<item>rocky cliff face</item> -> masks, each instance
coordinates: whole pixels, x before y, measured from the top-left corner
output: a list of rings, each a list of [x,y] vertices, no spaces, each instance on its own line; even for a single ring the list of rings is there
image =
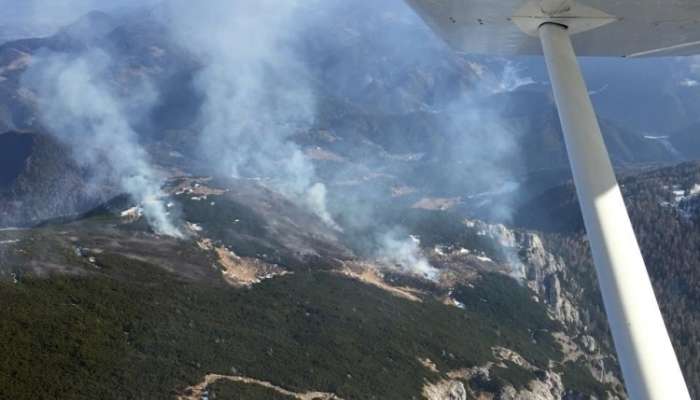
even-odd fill
[[[459,206],[472,188],[457,186],[480,174],[463,166],[463,154],[452,149],[456,137],[445,134],[446,104],[473,88],[479,75],[465,70],[465,60],[452,58],[413,22],[398,25],[383,13],[375,13],[372,20],[351,12],[355,15],[342,23],[360,30],[336,29],[337,20],[331,18],[333,36],[314,33],[305,44],[321,101],[317,128],[294,137],[318,166],[319,173],[335,191],[347,182],[358,182],[337,197],[353,192],[373,191],[376,177],[378,192],[393,190],[391,210],[405,206],[443,212]],[[581,398],[592,382],[579,383],[583,376],[612,389],[596,395],[598,399],[624,398],[613,354],[603,337],[588,328],[588,293],[568,266],[537,233],[476,221],[467,221],[459,227],[470,231],[475,246],[432,243],[429,258],[443,274],[440,286],[428,281],[407,290],[391,286],[411,282],[405,276],[388,283],[374,270],[359,279],[416,303],[434,289],[448,306],[466,307],[452,296],[460,285],[477,285],[480,274],[497,273],[513,277],[530,290],[527,305],[542,304],[557,328],[550,331],[564,354],[565,359],[536,367],[531,355],[503,347],[485,347],[495,361],[466,370],[443,371],[439,381],[425,384],[423,395],[431,400],[494,399],[548,400]],[[192,221],[193,236],[201,235],[201,250],[218,251],[218,260],[239,284],[241,279],[234,269],[249,268],[247,279],[256,283],[285,261],[299,271],[322,265],[325,269],[354,256],[326,227],[317,228],[305,217],[286,223],[293,211],[292,205],[263,190],[245,190],[245,184],[236,183],[238,193],[209,199],[200,193],[173,191]],[[163,102],[153,114],[153,126],[143,130],[144,140],[166,155],[190,147],[197,135],[189,135],[200,102],[188,88],[198,63],[170,46],[159,27],[144,22],[116,28],[110,21],[96,20],[105,29],[89,42],[120,52],[127,64],[115,67],[120,71],[143,71],[163,90]],[[53,217],[78,213],[112,194],[108,188],[91,188],[88,174],[70,160],[66,150],[46,136],[15,131],[11,135],[30,139],[31,151],[4,170],[0,192],[0,225],[28,224]],[[21,74],[35,50],[43,46],[60,52],[76,52],[73,35],[65,33],[47,40],[23,41],[0,46],[0,95],[0,129],[37,128],[34,94],[21,87]],[[502,117],[517,122],[533,115],[544,116],[538,120],[516,125],[531,135],[521,149],[533,158],[528,165],[533,168],[551,165],[555,152],[557,164],[567,165],[551,101],[540,91],[495,96],[486,103],[509,103],[510,112]],[[657,145],[618,128],[607,127],[606,135],[617,139],[611,149],[617,162],[669,160]],[[421,40],[429,56],[406,61],[406,54],[395,50],[382,29],[389,24]],[[677,205],[688,214],[698,214],[697,197]],[[468,171],[472,175],[443,180],[454,171]],[[488,293],[476,298],[474,303],[488,303],[494,299]],[[224,197],[238,205],[234,212],[225,206]],[[153,150],[155,160],[162,163],[166,157]],[[530,332],[535,347],[541,346],[534,332]],[[551,143],[550,151],[542,152],[542,144]],[[560,202],[540,202],[548,208]],[[213,246],[205,241],[213,238],[220,241]],[[260,221],[283,221],[268,226]],[[355,278],[360,274],[351,271],[345,274]]]
[[[574,303],[572,294],[562,290],[561,279],[568,279],[566,266],[561,258],[555,256],[545,248],[540,237],[536,233],[524,231],[512,230],[501,224],[490,224],[480,221],[467,220],[467,225],[475,228],[483,235],[492,239],[500,246],[499,250],[503,255],[511,271],[512,276],[524,282],[537,296],[536,301],[545,303],[553,318],[572,328],[582,329],[579,313]]]
[[[517,353],[504,348],[494,348],[494,354],[499,361],[498,363],[489,363],[483,366],[454,371],[448,374],[449,378],[433,384],[427,384],[424,388],[423,394],[429,400],[457,400],[478,399],[501,400],[560,400],[568,398],[560,374],[548,371],[541,372],[538,378],[527,383],[518,389],[509,383],[495,393],[490,392],[481,387],[479,383],[488,382],[493,379],[492,370],[503,367],[505,362],[512,362],[522,368],[529,370],[536,369]],[[462,384],[464,380],[473,382],[466,386]]]
[[[620,378],[612,371],[617,370],[615,353],[600,347],[597,338],[593,336],[582,317],[586,310],[589,301],[562,258],[555,255],[545,247],[540,236],[535,232],[511,229],[503,225],[467,220],[466,224],[498,243],[513,276],[531,289],[535,296],[534,300],[545,305],[551,318],[560,322],[563,330],[553,333],[565,353],[565,360],[583,365],[598,382],[610,385],[615,388],[614,392],[607,393],[608,399],[626,398]],[[548,371],[542,378],[531,382],[528,388],[519,392],[512,388],[503,393],[502,399],[577,399],[562,386],[561,375]]]

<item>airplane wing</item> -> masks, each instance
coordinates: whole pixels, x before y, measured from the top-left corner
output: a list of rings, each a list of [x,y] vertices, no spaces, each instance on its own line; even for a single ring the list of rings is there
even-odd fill
[[[692,0],[581,0],[570,3],[570,10],[557,14],[557,19],[569,27],[573,22],[581,28],[571,37],[578,56],[605,56],[638,57],[691,55],[700,53],[700,2]],[[432,28],[455,49],[466,53],[509,55],[542,55],[542,50],[536,29],[543,21],[552,19],[542,10],[541,1],[511,0],[406,0]]]
[[[436,32],[458,51],[501,55],[542,54],[546,61],[579,200],[605,306],[628,393],[634,400],[691,400],[652,287],[625,205],[584,80],[577,62],[577,55],[640,57],[700,54],[700,0],[407,0]]]

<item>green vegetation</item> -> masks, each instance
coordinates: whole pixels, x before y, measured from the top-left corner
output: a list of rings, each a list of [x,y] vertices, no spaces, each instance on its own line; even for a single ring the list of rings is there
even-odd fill
[[[209,390],[210,398],[217,400],[293,400],[293,397],[284,395],[274,390],[256,385],[220,380],[209,386]]]
[[[530,371],[510,361],[505,361],[506,369],[496,365],[491,371],[490,375],[491,379],[491,384],[494,385],[500,389],[509,384],[518,390],[526,388],[533,378],[533,373]]]
[[[421,246],[429,248],[439,245],[448,245],[470,249],[477,249],[483,252],[487,256],[498,262],[507,262],[500,245],[490,237],[479,233],[477,229],[468,227],[464,222],[464,217],[457,212],[416,209],[398,207],[394,204],[389,204],[386,208],[382,208],[376,217],[376,226],[394,226],[401,227],[405,232],[420,235]],[[374,227],[367,227],[367,231],[355,232],[355,235],[360,237],[372,235]],[[367,243],[362,243],[367,247]]]
[[[210,199],[197,201],[183,195],[178,197],[178,201],[181,202],[187,217],[190,222],[196,223],[206,228],[206,232],[213,237],[222,238],[226,237],[230,230],[242,233],[254,238],[261,238],[269,235],[266,221],[255,213],[250,207],[220,196],[212,196]]]
[[[224,243],[237,254],[244,257],[259,257],[263,254],[271,256],[271,261],[282,264],[288,264],[285,258],[278,254],[278,249],[282,248],[270,234],[267,228],[267,223],[251,209],[247,206],[220,196],[212,196],[211,200],[203,201],[190,200],[192,199],[181,195],[178,199],[182,206],[187,220],[203,227],[208,236]]]
[[[537,378],[535,372],[526,370],[526,369],[509,361],[503,363],[507,366],[504,368],[497,365],[491,369],[488,379],[484,376],[478,375],[474,377],[469,381],[469,385],[473,390],[490,393],[501,393],[505,387],[509,385],[518,390],[526,388],[529,382]]]
[[[478,314],[482,319],[482,324],[488,324],[499,335],[498,342],[500,346],[515,350],[532,363],[541,368],[547,368],[549,360],[558,360],[558,347],[549,331],[559,329],[559,324],[549,319],[544,308],[532,302],[527,288],[519,285],[516,281],[496,274],[485,274],[472,288],[462,287],[455,290],[454,297],[463,304],[467,313]]]
[[[676,205],[673,191],[679,190],[688,191],[700,182],[700,162],[691,162],[668,168],[658,169],[623,178],[621,184],[626,203],[637,235],[656,294],[692,397],[700,397],[700,268],[700,211],[700,197],[690,198]],[[583,297],[582,319],[605,350],[612,351],[613,347],[596,278],[591,255],[584,235],[573,186],[556,188],[537,199],[540,209],[527,209],[527,213],[542,224],[537,229],[555,231],[546,236],[546,247],[561,256],[569,267],[570,279],[562,282],[570,292],[580,291]],[[593,387],[589,372],[581,372],[581,368],[568,365],[567,370],[574,370],[565,375],[565,385],[576,387]],[[579,220],[565,229],[545,224]],[[613,361],[606,361],[605,367],[619,373],[619,366]],[[558,207],[562,198],[571,199],[565,207]],[[549,215],[541,211],[550,207]]]
[[[589,369],[584,365],[578,362],[567,362],[563,367],[561,373],[563,383],[566,389],[579,393],[586,393],[595,395],[598,398],[606,398],[606,391],[610,389],[606,385],[602,384],[593,377]]]
[[[293,391],[317,390],[336,393],[346,399],[408,399],[419,396],[424,380],[439,378],[420,364],[417,357],[431,358],[441,371],[484,364],[492,359],[491,346],[507,345],[539,364],[548,356],[559,359],[558,351],[546,340],[533,341],[531,331],[544,329],[536,319],[514,330],[519,320],[512,315],[499,324],[498,308],[471,307],[464,311],[427,298],[421,303],[397,298],[381,290],[328,272],[300,273],[269,280],[248,290],[236,290],[217,282],[190,282],[152,265],[106,253],[96,257],[102,269],[88,277],[59,276],[47,281],[26,277],[18,284],[0,283],[0,353],[0,385],[10,399],[172,398],[175,392],[200,381],[206,373],[230,374],[234,367],[238,374],[267,381]],[[504,297],[514,290],[508,283],[499,288],[493,276],[492,295]],[[468,302],[470,290],[465,289],[462,299]],[[516,293],[514,304],[525,300]]]
[[[243,200],[235,195],[210,196],[207,200],[192,200],[191,195],[180,195],[177,200],[182,207],[183,219],[201,226],[208,237],[218,244],[223,244],[240,256],[264,259],[267,262],[280,265],[290,270],[328,269],[328,259],[341,257],[345,254],[319,234],[314,234],[314,228],[321,224],[318,219],[307,212],[295,206],[287,200],[259,186],[254,186],[249,183],[240,183],[248,186],[241,189]],[[303,254],[312,252],[309,248],[320,254],[313,262]],[[269,210],[283,210],[280,214]]]

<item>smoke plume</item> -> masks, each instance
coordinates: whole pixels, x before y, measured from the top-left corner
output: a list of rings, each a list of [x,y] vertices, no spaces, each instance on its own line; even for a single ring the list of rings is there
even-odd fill
[[[224,0],[208,1],[205,6],[190,1],[177,0],[167,3],[168,24],[176,41],[202,61],[203,66],[196,76],[196,86],[205,99],[200,114],[200,154],[222,175],[237,177],[257,177],[307,207],[328,223],[334,225],[325,204],[326,187],[316,179],[313,165],[306,157],[300,147],[290,140],[294,135],[306,131],[313,125],[316,114],[316,104],[307,69],[294,48],[304,18],[298,1],[267,0],[237,2]]]
[[[507,198],[517,191],[512,172],[517,169],[517,136],[488,98],[504,95],[534,81],[523,76],[515,63],[495,60],[485,64],[453,54],[401,0],[355,2],[276,0],[244,1],[210,0],[204,5],[184,0],[165,1],[157,14],[168,28],[170,40],[191,55],[196,65],[193,84],[202,103],[197,111],[198,161],[217,175],[257,179],[315,213],[330,226],[337,227],[336,219],[344,229],[366,233],[366,252],[384,264],[429,277],[436,276],[419,244],[399,222],[387,222],[382,209],[390,199],[373,177],[382,176],[418,186],[425,197],[482,197],[494,216],[506,220],[511,213],[510,201],[501,199],[493,208],[489,201],[492,193]],[[44,122],[80,151],[77,158],[93,165],[105,158],[124,188],[143,204],[150,222],[161,232],[177,232],[160,202],[159,180],[124,113],[124,104],[105,80],[110,60],[104,53],[73,60],[52,56],[35,62],[33,77],[39,76]],[[340,139],[332,146],[348,163],[321,170],[307,156],[298,139],[326,124]],[[359,137],[357,131],[372,132],[371,126],[379,137]],[[343,187],[340,180],[360,183]],[[96,137],[85,137],[85,132],[95,132]],[[146,93],[144,103],[155,95]],[[118,149],[111,153],[93,150]],[[336,104],[346,107],[337,113]]]
[[[61,54],[45,53],[35,56],[30,67],[23,76],[23,84],[37,93],[39,111],[43,125],[53,134],[71,147],[73,156],[79,164],[89,169],[94,176],[105,181],[115,180],[121,188],[140,204],[149,223],[157,233],[182,238],[182,234],[171,220],[162,201],[161,178],[149,163],[148,155],[141,145],[124,112],[125,103],[136,109],[138,105],[146,106],[154,101],[155,94],[145,82],[140,85],[141,89],[126,100],[116,95],[107,78],[111,59],[106,53],[95,50],[76,57]]]
[[[381,235],[378,242],[379,248],[377,255],[378,260],[381,264],[393,269],[397,269],[403,272],[417,275],[430,280],[436,280],[439,273],[422,253],[420,246],[420,240],[415,236],[407,236],[396,229]]]
[[[377,126],[375,143],[383,145],[384,158],[371,159],[371,149],[364,153],[351,147],[363,144],[364,138],[349,142],[347,148],[333,142],[333,149],[348,159],[364,161],[375,168],[368,171],[352,163],[336,172],[330,181],[355,182],[349,192],[339,185],[329,185],[330,208],[345,228],[358,233],[360,246],[381,263],[420,275],[434,275],[434,271],[408,227],[403,227],[399,217],[389,222],[385,215],[406,197],[387,198],[389,183],[379,182],[372,177],[379,176],[425,198],[460,198],[467,207],[479,202],[481,216],[506,221],[511,218],[518,191],[517,175],[523,170],[519,155],[518,130],[501,114],[510,93],[537,82],[523,72],[519,64],[510,60],[460,56],[448,49],[402,1],[388,1],[329,2],[321,12],[321,23],[312,28],[314,55],[321,54],[317,73],[324,81],[325,89],[344,101],[351,102],[372,127]],[[340,119],[330,122],[328,130],[343,138],[357,136],[353,130],[365,127]],[[376,123],[375,115],[381,115],[383,119]],[[353,25],[342,25],[348,18]]]

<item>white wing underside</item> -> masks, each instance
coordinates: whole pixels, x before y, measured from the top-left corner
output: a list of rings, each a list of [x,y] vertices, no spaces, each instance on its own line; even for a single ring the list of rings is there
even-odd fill
[[[570,11],[559,15],[555,19],[563,24],[579,27],[572,38],[577,54],[581,56],[613,56],[630,57],[675,56],[700,54],[700,1],[694,0],[578,0]],[[407,0],[435,31],[439,33],[454,49],[467,53],[506,55],[542,55],[541,45],[538,38],[528,32],[547,19],[540,11],[539,1],[517,0]]]

